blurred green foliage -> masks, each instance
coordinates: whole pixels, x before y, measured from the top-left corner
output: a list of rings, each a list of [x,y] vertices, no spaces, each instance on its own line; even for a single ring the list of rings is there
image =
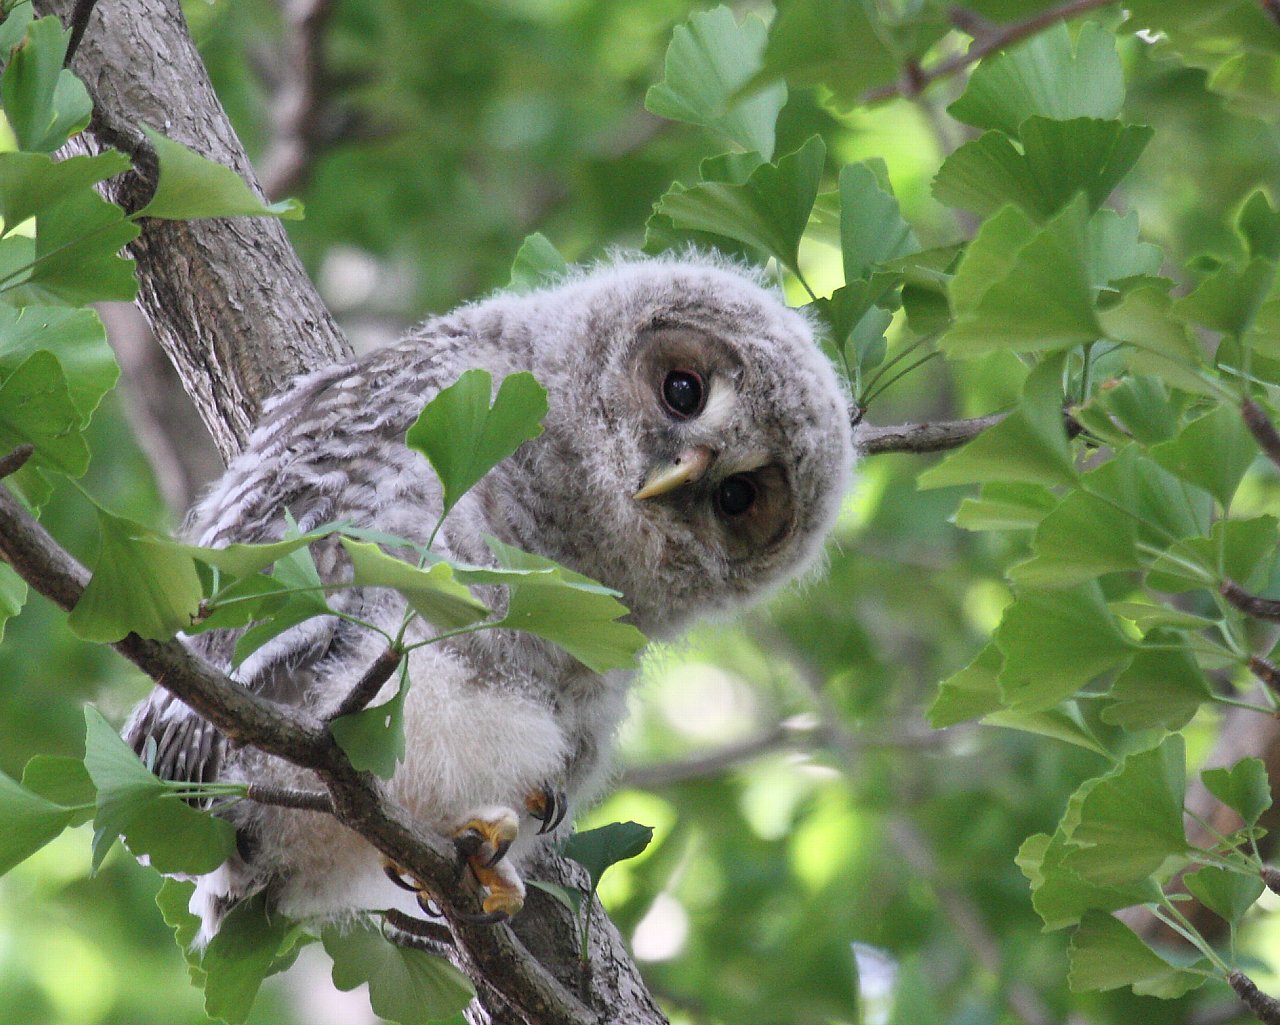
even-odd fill
[[[634,820],[657,828],[645,854],[610,870],[599,891],[677,1023],[1024,1022],[1027,990],[1053,1021],[1176,1023],[1231,1003],[1219,983],[1174,1000],[1070,991],[1064,935],[1044,932],[1014,858],[1029,835],[1054,833],[1072,792],[1113,765],[1086,745],[966,722],[934,733],[925,719],[941,681],[975,659],[1015,598],[1005,568],[1052,545],[1027,531],[959,530],[951,521],[968,487],[915,488],[931,457],[892,455],[864,460],[821,571],[740,622],[697,629],[686,642],[650,653],[621,745],[622,786],[578,825]],[[338,4],[322,41],[336,135],[294,189],[308,215],[288,229],[326,297],[357,338],[385,340],[422,315],[507,284],[521,240],[537,229],[572,261],[687,229],[724,230],[703,205],[769,168],[713,159],[732,141],[767,139],[758,126],[664,122],[643,110],[646,91],[672,74],[665,55],[675,25],[714,5],[677,0],[449,0]],[[876,305],[874,264],[970,240],[993,205],[963,187],[954,210],[935,199],[930,184],[946,156],[989,130],[991,152],[1031,151],[1021,114],[945,110],[963,91],[964,76],[939,80],[919,101],[857,102],[920,57],[926,66],[959,50],[938,2],[786,0],[762,59],[790,80],[771,157],[791,155],[819,134],[806,156],[823,192],[845,187],[840,168],[867,161],[848,189],[873,197],[877,172],[886,175],[914,244],[852,261],[824,207],[779,243],[817,296],[863,282],[827,315],[835,322]],[[1155,128],[1110,204],[1141,213],[1142,238],[1163,250],[1157,271],[1185,294],[1246,251],[1234,225],[1244,199],[1259,185],[1280,196],[1280,105],[1269,91],[1280,35],[1256,4],[1171,0],[1127,4],[1133,28],[1118,35],[1124,106],[1065,110]],[[0,1004],[7,1020],[38,1025],[178,1025],[206,1020],[171,936],[151,904],[160,879],[117,849],[91,882],[88,828],[80,826],[0,880]],[[74,639],[62,615],[34,597],[0,647],[0,770],[15,778],[35,753],[78,754],[87,698],[117,722],[150,685],[110,653]],[[268,0],[216,0],[187,10],[220,95],[253,156],[268,154],[284,24]],[[875,399],[867,418],[876,424],[986,413],[1018,402],[1027,368],[1005,348],[964,361],[929,360]],[[84,433],[95,458],[81,484],[107,508],[144,524],[172,525],[110,393]],[[843,355],[871,371],[928,333],[930,277],[923,271],[903,315],[854,333]],[[78,556],[91,557],[96,537],[91,505],[63,482],[44,506],[43,523]],[[310,1020],[288,975],[269,981],[248,1020],[276,1025]],[[1236,518],[1275,512],[1280,492],[1275,471],[1255,468],[1233,500]],[[1083,701],[1080,723],[1105,751],[1128,751],[1124,722]],[[1220,719],[1212,707],[1195,712],[1184,732],[1192,768],[1211,745]],[[1236,936],[1241,954],[1266,957],[1277,927],[1255,911]],[[1053,5],[1022,0],[977,0],[967,6],[994,21],[1014,20]],[[1065,196],[1051,191],[1029,219],[1060,224]],[[756,754],[711,767],[697,759],[742,743]],[[1113,602],[1136,597],[1120,574],[1098,592]],[[1092,13],[1104,28],[1119,28],[1126,17],[1117,6]],[[983,499],[1027,506],[1028,495],[983,490]],[[1107,951],[1106,927],[1086,917],[1087,936]],[[734,12],[773,18],[770,5],[745,3]],[[660,199],[670,225],[645,222]],[[795,303],[808,300],[799,279],[787,279]],[[1275,993],[1277,977],[1257,972],[1259,985]],[[734,248],[769,248],[737,234]],[[755,191],[767,208],[776,180]],[[1120,395],[1104,411],[1124,420]],[[1088,295],[1075,313],[1094,316]]]

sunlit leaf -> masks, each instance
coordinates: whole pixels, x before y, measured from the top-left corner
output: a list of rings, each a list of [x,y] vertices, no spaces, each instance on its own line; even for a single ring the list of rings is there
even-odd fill
[[[1123,73],[1114,35],[1095,23],[1086,23],[1080,31],[1074,46],[1065,22],[1060,21],[1017,46],[983,60],[974,71],[961,98],[947,109],[954,118],[979,128],[998,130],[1015,137],[1027,118],[1036,115],[1063,121],[1079,118],[1112,119],[1119,115],[1125,96]]]
[[[661,117],[701,125],[716,131],[748,152],[757,152],[766,160],[772,159],[774,144],[774,124],[787,96],[786,86],[780,82],[740,95],[761,66],[766,36],[765,25],[758,17],[748,14],[739,25],[731,9],[721,6],[709,11],[692,13],[687,24],[676,26],[666,55],[664,80],[649,89],[644,102],[648,110]]]
[[[1069,986],[1076,992],[1114,989],[1130,985],[1136,994],[1173,999],[1201,986],[1206,976],[1187,971],[1167,961],[1150,948],[1126,925],[1108,914],[1093,911],[1086,914],[1071,940]],[[1200,958],[1194,967],[1207,968],[1207,962]]]
[[[159,178],[156,190],[147,205],[133,216],[185,220],[216,217],[252,216],[273,216],[289,219],[301,219],[303,206],[294,198],[269,204],[258,197],[244,180],[231,169],[208,159],[180,143],[147,126],[142,127],[155,152],[159,163]]]
[[[376,928],[361,922],[347,928],[326,927],[322,934],[323,946],[333,961],[333,983],[339,990],[349,991],[367,982],[370,1003],[376,1015],[400,1025],[424,1025],[447,1018],[465,1008],[476,994],[469,980],[443,959],[413,948],[390,943]]]
[[[443,485],[445,513],[491,469],[525,442],[542,434],[541,422],[547,411],[546,392],[528,372],[515,373],[504,378],[491,405],[492,377],[486,370],[468,370],[453,384],[439,392],[425,407],[406,435],[406,444],[427,456]]]
[[[839,180],[840,214],[840,237],[846,283],[868,278],[872,269],[886,262],[919,250],[919,245],[910,226],[902,216],[897,199],[882,184],[872,168],[866,163],[845,165],[841,170]]]
[[[597,887],[604,872],[615,863],[636,857],[648,847],[653,837],[653,828],[633,822],[617,822],[583,832],[575,832],[565,844],[564,854],[585,868],[590,876],[592,891]]]
[[[27,789],[0,772],[0,822],[4,822],[4,829],[0,831],[0,875],[4,874],[62,833],[75,817],[72,811]]]

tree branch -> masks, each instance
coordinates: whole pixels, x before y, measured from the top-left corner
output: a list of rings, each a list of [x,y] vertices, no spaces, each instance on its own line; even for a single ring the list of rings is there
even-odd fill
[[[1280,1025],[1280,1002],[1260,991],[1250,978],[1237,970],[1233,970],[1227,975],[1227,980],[1232,989],[1249,1010],[1254,1014],[1263,1025]]]
[[[1274,465],[1280,468],[1280,436],[1271,420],[1264,410],[1249,397],[1244,397],[1241,406],[1241,411],[1245,424],[1263,451]]]
[[[247,439],[265,401],[299,373],[351,357],[351,349],[316,294],[279,221],[273,218],[186,221],[142,221],[140,237],[126,249],[140,264],[140,305],[226,460],[237,453]],[[95,104],[88,134],[99,149],[114,146],[134,156],[138,171],[107,184],[111,199],[136,211],[154,191],[156,166],[140,126],[150,125],[217,162],[229,166],[257,188],[252,168],[212,89],[202,63],[186,29],[178,0],[113,0],[110,18],[98,18],[95,31],[86,33],[73,62],[73,70],[84,81]],[[66,22],[74,15],[74,0],[34,0],[40,14],[56,14]]]
[[[334,719],[361,711],[371,702],[399,666],[404,656],[404,652],[391,645],[379,655],[353,687],[330,717]]]
[[[953,449],[966,443],[987,429],[1002,421],[1008,414],[1000,413],[971,419],[912,423],[883,427],[861,424],[855,428],[855,442],[861,454],[866,456],[897,452],[922,454]]]
[[[899,81],[870,89],[863,93],[860,103],[866,105],[896,97],[914,97],[934,82],[954,75],[988,55],[1036,34],[1056,23],[1111,4],[1115,0],[1072,0],[1022,20],[1002,25],[995,25],[965,7],[955,7],[948,12],[951,21],[958,28],[974,35],[973,43],[966,52],[940,61],[927,69],[913,63],[908,65]]]
[[[1271,621],[1280,622],[1280,601],[1258,597],[1246,591],[1232,580],[1225,580],[1220,587],[1220,592],[1229,603],[1238,610],[1254,618]]]

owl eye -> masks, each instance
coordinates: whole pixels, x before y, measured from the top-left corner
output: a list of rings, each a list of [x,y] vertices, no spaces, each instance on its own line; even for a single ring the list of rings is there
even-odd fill
[[[720,513],[727,518],[735,518],[748,512],[755,503],[758,493],[757,487],[750,477],[744,474],[736,474],[726,478],[718,487],[715,497],[715,504]]]
[[[705,400],[705,389],[702,377],[693,371],[682,369],[676,369],[667,373],[662,385],[661,393],[662,401],[669,412],[678,418],[685,419],[695,416],[702,410]]]

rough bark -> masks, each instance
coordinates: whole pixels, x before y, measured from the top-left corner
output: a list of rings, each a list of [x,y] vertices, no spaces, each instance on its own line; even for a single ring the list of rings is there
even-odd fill
[[[190,222],[143,221],[141,236],[128,251],[138,262],[141,307],[225,460],[241,450],[265,401],[298,373],[349,357],[351,349],[317,295],[278,220],[241,218]],[[139,209],[154,187],[155,167],[139,127],[147,123],[206,156],[233,168],[257,188],[252,168],[211,87],[176,0],[115,0],[96,9],[72,65],[96,103],[87,141],[92,148],[116,147],[134,156],[136,172],[113,184],[111,197],[127,209]],[[475,927],[453,919],[459,962],[470,968],[482,998],[473,1020],[501,1022],[591,1021],[665,1023],[616,930],[597,909],[592,928],[592,968],[584,974],[578,970],[578,930],[567,914],[535,896],[519,922],[528,950],[508,927]],[[229,734],[283,754],[289,745],[274,729],[296,727],[293,753],[321,770],[339,818],[425,880],[435,875],[438,847],[342,760],[331,761],[328,734],[304,714],[282,709],[266,734],[245,700],[252,695],[212,677],[207,702],[189,701]],[[123,643],[129,657],[181,658],[178,649],[132,639]],[[573,869],[547,851],[533,874],[550,879],[565,879]],[[37,12],[69,19],[74,0],[36,0]],[[555,984],[561,972],[567,987]]]
[[[226,461],[243,447],[264,402],[297,373],[351,356],[350,346],[317,296],[279,221],[269,217],[187,222],[144,220],[140,236],[128,249],[139,265],[140,305]],[[96,7],[71,68],[85,81],[96,107],[88,136],[97,147],[116,147],[134,156],[137,173],[124,176],[111,187],[111,198],[127,209],[139,209],[154,188],[155,167],[140,126],[149,125],[215,161],[231,167],[257,188],[253,170],[211,87],[176,0],[116,0]],[[37,12],[69,19],[74,0],[36,0]]]

